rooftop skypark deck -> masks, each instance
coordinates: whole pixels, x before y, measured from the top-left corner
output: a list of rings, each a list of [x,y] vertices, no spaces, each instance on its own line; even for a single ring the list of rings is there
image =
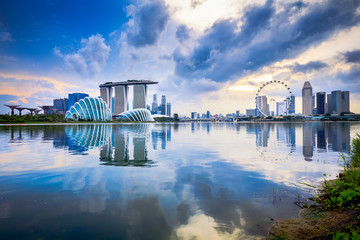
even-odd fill
[[[105,87],[113,87],[123,85],[127,85],[125,86],[134,85],[151,84],[155,84],[159,83],[154,81],[148,80],[126,80],[128,81],[114,82],[108,82],[99,85],[100,88]]]

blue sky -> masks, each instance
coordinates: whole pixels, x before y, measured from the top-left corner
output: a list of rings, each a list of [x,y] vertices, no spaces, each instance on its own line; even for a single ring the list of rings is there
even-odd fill
[[[1,105],[8,103],[16,103],[29,107],[40,105],[51,105],[53,98],[65,97],[72,92],[86,92],[93,96],[99,96],[98,85],[107,81],[121,81],[129,79],[148,79],[158,81],[159,85],[149,87],[149,103],[153,93],[165,94],[173,106],[173,112],[189,115],[192,111],[204,112],[209,109],[212,113],[227,113],[254,107],[254,98],[258,87],[268,80],[281,80],[287,82],[297,97],[296,111],[301,112],[301,87],[305,81],[310,81],[314,91],[351,90],[351,111],[360,112],[360,0],[298,1],[281,0],[277,1],[193,0],[117,1],[14,1],[6,0],[0,2],[0,112],[5,114],[9,110]],[[278,91],[273,91],[274,98],[278,97]]]

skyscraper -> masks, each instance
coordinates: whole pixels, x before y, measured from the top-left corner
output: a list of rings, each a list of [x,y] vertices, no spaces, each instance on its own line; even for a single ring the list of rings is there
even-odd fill
[[[276,115],[279,116],[286,116],[287,114],[287,106],[288,102],[286,100],[281,102],[276,102]]]
[[[295,97],[296,96],[292,95],[290,97],[290,104],[288,110],[288,114],[290,115],[295,114]]]
[[[317,114],[324,115],[326,111],[325,110],[325,99],[326,93],[324,92],[317,92],[316,95],[316,104]]]
[[[166,115],[166,96],[164,95],[162,95],[161,102],[161,113],[162,115]]]
[[[170,117],[171,117],[171,103],[167,103],[166,106],[166,115]]]
[[[89,96],[88,94],[82,93],[71,93],[73,94],[68,94],[68,107],[67,111],[68,110],[77,102],[82,99],[84,99],[84,98]]]
[[[260,96],[256,97],[256,102],[257,108],[263,112],[263,114],[268,114],[268,110],[267,97],[265,96]],[[258,116],[263,116],[259,111],[257,115]]]
[[[326,107],[327,105],[326,110],[326,114],[332,114],[332,101],[331,101],[332,99],[331,94],[327,94],[326,97],[327,95],[326,99],[327,97]]]
[[[152,107],[151,110],[152,114],[157,114],[158,103],[157,102],[157,94],[154,94],[153,97]]]
[[[342,94],[342,112],[347,113],[351,112],[350,111],[350,109],[349,105],[350,107],[349,95],[349,91],[343,91]]]
[[[197,112],[191,112],[191,119],[196,119],[197,117]]]
[[[54,99],[53,102],[54,110],[55,108],[58,112],[59,113],[63,113],[64,115],[69,108],[68,103],[68,99],[66,98],[62,99]]]
[[[210,119],[211,115],[209,109],[206,114],[206,118]]]
[[[336,90],[331,92],[332,109],[332,113],[335,114],[340,114],[342,111],[342,94],[340,90]]]
[[[312,115],[313,104],[312,101],[312,87],[309,81],[306,81],[302,89],[302,111],[303,115],[308,116]]]

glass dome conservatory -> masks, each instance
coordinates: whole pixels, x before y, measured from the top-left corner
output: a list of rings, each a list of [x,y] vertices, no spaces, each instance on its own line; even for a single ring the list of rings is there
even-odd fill
[[[108,121],[112,120],[112,115],[109,108],[107,106],[105,102],[100,98],[88,97],[86,97],[77,102],[66,112],[65,119],[76,120],[85,120],[104,121]]]
[[[154,121],[153,117],[152,117],[151,113],[148,109],[140,108],[139,109],[135,109],[121,113],[115,118],[124,120],[133,121],[142,121],[140,122],[149,121]]]

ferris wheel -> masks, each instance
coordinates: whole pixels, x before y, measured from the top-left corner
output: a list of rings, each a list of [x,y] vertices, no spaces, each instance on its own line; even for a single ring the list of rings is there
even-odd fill
[[[260,112],[263,116],[267,117],[269,115],[263,111],[262,107],[259,106],[259,101],[257,101],[258,97],[261,96],[261,92],[266,86],[274,84],[280,85],[281,87],[285,88],[288,94],[288,95],[284,101],[285,103],[286,101],[286,113],[288,113],[290,108],[291,100],[291,95],[292,93],[288,85],[281,81],[273,80],[274,81],[269,81],[263,84],[258,90],[255,98],[256,110]]]

